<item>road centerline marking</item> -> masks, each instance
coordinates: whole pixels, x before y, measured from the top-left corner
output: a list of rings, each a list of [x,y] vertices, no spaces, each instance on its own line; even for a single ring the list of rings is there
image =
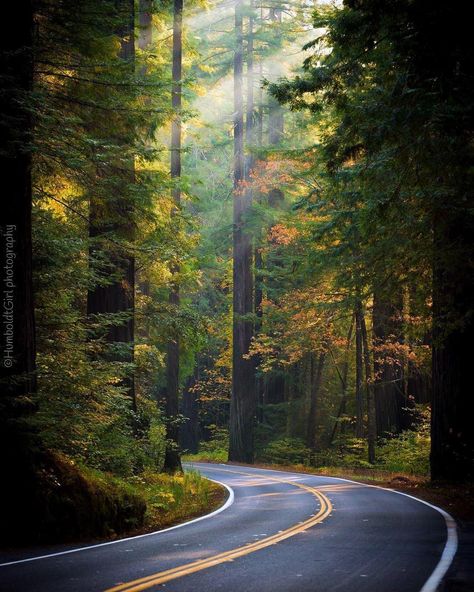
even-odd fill
[[[294,486],[309,492],[317,499],[320,505],[319,511],[306,520],[293,525],[288,528],[268,537],[212,556],[153,574],[108,588],[105,592],[138,592],[199,571],[230,561],[268,547],[302,532],[323,521],[331,512],[333,508],[330,500],[317,489],[295,481],[274,477],[262,476],[261,478]],[[239,471],[216,468],[212,470],[249,476],[260,477],[256,475]]]

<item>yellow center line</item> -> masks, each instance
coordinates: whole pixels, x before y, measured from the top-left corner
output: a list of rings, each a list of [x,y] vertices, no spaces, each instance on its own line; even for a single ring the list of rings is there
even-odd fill
[[[268,493],[257,494],[252,496],[246,496],[245,500],[246,499],[252,499],[264,497],[278,496],[299,495],[300,495],[305,492],[295,491],[294,492],[290,492],[286,493],[282,492]]]
[[[332,502],[322,493],[316,489],[297,482],[273,477],[261,476],[250,473],[216,468],[215,470],[245,475],[288,484],[310,492],[320,502],[320,508],[317,514],[304,521],[263,539],[216,555],[179,566],[109,588],[104,592],[138,592],[196,572],[200,571],[254,552],[296,535],[321,522],[332,512]]]

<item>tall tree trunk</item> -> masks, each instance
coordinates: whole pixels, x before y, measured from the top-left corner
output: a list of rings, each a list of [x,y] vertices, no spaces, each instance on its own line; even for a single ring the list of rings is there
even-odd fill
[[[35,330],[32,279],[32,240],[31,223],[32,195],[30,143],[32,139],[31,118],[28,109],[33,77],[32,33],[33,29],[33,9],[30,1],[20,0],[6,5],[7,12],[4,16],[8,24],[0,40],[0,72],[2,80],[2,91],[0,95],[1,118],[0,135],[1,148],[0,159],[2,182],[9,192],[2,203],[1,213],[2,269],[3,273],[2,290],[3,302],[2,356],[0,376],[2,391],[3,418],[21,413],[25,402],[18,400],[36,389],[35,370]]]
[[[474,431],[472,427],[472,349],[474,341],[474,317],[472,310],[474,299],[474,274],[472,268],[474,248],[474,225],[472,212],[467,209],[469,204],[461,199],[460,204],[449,203],[453,210],[448,216],[446,207],[434,216],[433,313],[432,384],[433,388],[432,415],[431,474],[434,480],[444,479],[466,481],[474,479]]]
[[[177,329],[169,342],[167,350],[167,379],[166,398],[167,442],[165,455],[164,470],[168,472],[174,472],[182,469],[179,451],[179,426],[177,422],[179,410],[179,337]],[[172,75],[173,82],[172,95],[172,106],[174,113],[174,118],[172,122],[171,149],[171,178],[179,181],[181,174],[181,122],[182,90],[182,24],[183,0],[174,0],[173,39],[173,52]],[[173,309],[178,309],[180,302],[179,285],[176,278],[180,268],[176,265],[173,271],[175,278],[172,284],[169,301]],[[180,207],[181,195],[179,184],[173,188],[173,198],[176,208]]]
[[[362,312],[361,319],[361,330],[364,355],[365,376],[367,403],[367,431],[368,453],[368,461],[373,464],[375,461],[376,424],[375,405],[373,383],[371,368],[370,351],[368,345],[368,338],[364,312]]]
[[[341,387],[342,388],[341,399],[335,423],[330,438],[330,445],[332,445],[335,439],[337,428],[340,422],[340,418],[346,413],[347,399],[348,381],[349,357],[353,331],[354,327],[354,315],[352,315],[351,322],[346,340],[346,342],[342,372],[340,375]],[[341,434],[344,433],[344,423],[341,423],[340,430]]]
[[[302,412],[307,401],[308,395],[308,389],[305,388],[308,376],[308,366],[310,363],[307,355],[300,360],[292,365],[286,372],[286,379],[283,386],[286,405],[286,428],[285,433],[288,438],[296,438],[306,434],[306,422],[302,423],[302,417],[305,417]]]
[[[265,404],[279,404],[284,402],[285,398],[284,394],[285,392],[285,381],[286,383],[285,374],[280,370],[275,371],[277,372],[272,373],[266,378],[265,385]]]
[[[424,404],[431,403],[431,367],[429,372],[426,368],[420,368],[418,364],[409,360],[407,366],[407,392],[416,404]],[[415,287],[412,283],[408,288],[409,316],[422,316],[426,311],[419,309],[418,300]],[[424,333],[421,341],[415,341],[414,345],[421,345],[431,350],[432,346],[432,332],[431,328]]]
[[[326,355],[326,351],[322,351],[319,355],[317,361],[315,361],[314,353],[311,357],[311,391],[310,406],[308,418],[306,444],[313,451],[318,450],[318,440],[317,427],[319,411],[319,402],[320,390],[322,381],[323,371]]]
[[[382,437],[392,434],[396,434],[409,427],[411,423],[411,415],[408,410],[409,402],[403,389],[403,368],[401,360],[396,360],[393,352],[389,349],[391,344],[400,344],[403,339],[403,324],[402,320],[403,298],[394,289],[389,298],[378,290],[374,291],[373,312],[374,379],[377,431],[377,435]]]
[[[363,351],[362,328],[362,303],[357,300],[355,310],[356,336],[356,391],[355,395],[356,411],[356,436],[361,439],[364,435],[364,416],[363,393]]]
[[[2,402],[6,407],[1,415],[4,419],[12,414],[20,415],[30,407],[18,399],[32,392],[36,389],[35,364],[35,330],[32,279],[32,240],[31,223],[32,195],[30,142],[32,141],[31,117],[28,110],[33,77],[32,33],[33,29],[33,12],[31,1],[22,0],[9,4],[4,19],[9,23],[0,39],[0,72],[2,79],[2,90],[0,97],[2,124],[0,128],[0,140],[1,144],[0,163],[3,183],[10,193],[3,201],[1,214],[2,218],[1,226],[3,286],[3,307],[2,356],[0,377],[2,388]]]
[[[254,362],[243,357],[249,352],[253,329],[253,321],[247,317],[253,310],[252,244],[251,239],[245,227],[245,218],[250,206],[248,193],[242,190],[241,184],[244,178],[244,127],[242,86],[243,82],[243,23],[242,14],[243,4],[242,0],[235,0],[235,29],[236,41],[234,57],[234,198],[233,241],[233,355],[229,458],[234,461],[253,462],[254,451],[253,430],[255,411],[255,395]]]
[[[87,311],[89,318],[97,315],[119,313],[128,313],[127,321],[110,326],[106,333],[106,340],[112,347],[107,359],[129,363],[133,362],[135,287],[135,260],[125,243],[131,243],[135,236],[134,214],[128,189],[135,181],[133,157],[123,173],[122,186],[117,188],[117,194],[107,196],[106,201],[91,198],[89,216],[89,236],[91,240],[90,254],[91,266],[95,265],[95,257],[107,243],[106,251],[108,258],[107,264],[96,271],[102,281],[87,293]],[[121,37],[120,57],[127,63],[129,72],[134,73],[135,52],[134,35],[135,9],[133,0],[117,0],[116,5],[119,12],[128,16],[117,34]],[[117,122],[117,129],[122,129],[121,136],[116,138],[117,143],[127,148],[131,135],[123,122]],[[131,398],[132,409],[136,411],[136,401],[133,373],[123,382]],[[113,234],[116,240],[112,241],[103,238],[109,234]],[[114,351],[116,345],[120,346],[120,353]]]
[[[183,390],[182,415],[186,420],[180,428],[180,442],[182,449],[190,453],[194,454],[198,452],[199,440],[199,431],[198,400],[194,387],[199,379],[199,360],[197,360],[195,370],[192,376],[189,377]]]
[[[152,4],[153,0],[139,0],[139,19],[138,17],[139,28],[138,45],[141,50],[146,50],[152,44]]]
[[[262,305],[263,301],[263,284],[264,280],[263,276],[264,264],[260,246],[256,245],[254,248],[255,285],[254,294],[254,306],[255,316],[254,335],[256,336],[260,333],[262,325],[263,315]],[[257,412],[257,422],[263,423],[265,398],[265,378],[256,374],[255,377],[256,388]],[[261,364],[261,356],[257,354],[255,361],[255,369]]]
[[[413,398],[415,404],[424,404],[431,403],[431,396],[432,392],[431,383],[431,375],[426,371],[419,368],[417,364],[409,360],[407,370],[408,374],[407,381],[407,391],[409,396]],[[432,347],[431,339],[431,335],[425,335],[422,341],[422,345],[429,347]]]
[[[0,446],[2,457],[2,470],[5,480],[0,492],[0,502],[2,525],[1,541],[9,544],[30,530],[35,511],[31,503],[36,481],[38,440],[27,420],[36,409],[31,400],[36,389],[35,340],[35,326],[32,279],[32,234],[31,223],[32,201],[31,160],[32,123],[29,111],[33,78],[33,8],[30,0],[18,0],[1,6],[5,25],[0,38],[0,76],[1,80],[0,105],[0,169],[4,195],[2,200],[0,225],[2,286],[2,341],[0,367]]]

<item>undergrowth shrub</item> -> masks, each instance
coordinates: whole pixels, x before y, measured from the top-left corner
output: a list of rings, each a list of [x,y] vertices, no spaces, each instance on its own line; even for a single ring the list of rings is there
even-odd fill
[[[211,438],[207,441],[202,441],[199,446],[199,452],[195,456],[218,462],[226,462],[228,458],[229,437],[229,433],[227,429],[218,426],[214,424],[207,427],[211,434]]]
[[[284,439],[275,440],[269,443],[259,452],[257,461],[279,464],[297,464],[310,465],[311,451],[306,446],[303,440],[298,438],[282,438]]]
[[[415,475],[428,476],[430,471],[429,461],[430,447],[430,442],[429,425],[423,424],[417,431],[408,430],[396,437],[383,440],[377,450],[378,454],[377,464],[385,470],[393,472],[401,472]]]
[[[141,475],[135,477],[131,480],[146,501],[147,508],[144,522],[155,527],[171,524],[185,517],[197,514],[211,507],[215,496],[221,493],[220,487],[202,477],[199,473],[192,471],[181,474],[171,475],[146,471]]]

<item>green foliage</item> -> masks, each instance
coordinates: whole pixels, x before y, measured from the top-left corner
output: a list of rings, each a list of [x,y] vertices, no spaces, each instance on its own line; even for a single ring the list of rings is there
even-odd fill
[[[164,459],[165,423],[158,405],[158,393],[164,377],[164,360],[169,339],[179,337],[183,346],[183,381],[194,366],[194,353],[201,348],[206,327],[201,314],[188,304],[198,276],[193,251],[196,241],[196,228],[185,210],[173,211],[167,142],[171,118],[171,48],[168,30],[173,7],[153,5],[153,38],[149,46],[133,49],[134,32],[127,36],[131,3],[86,0],[79,4],[67,1],[35,5],[34,87],[28,103],[34,125],[32,149],[33,213],[32,227],[37,359],[37,390],[28,403],[35,408],[30,427],[38,434],[40,452],[28,450],[45,475],[35,474],[32,460],[18,456],[17,473],[25,478],[11,490],[35,490],[18,498],[28,505],[35,494],[34,505],[45,518],[37,528],[40,540],[104,536],[143,526],[145,499],[127,480],[134,476],[161,471]],[[171,510],[163,507],[160,514],[185,516],[189,504],[191,512],[203,510],[211,501],[197,477],[191,482],[162,484],[163,491],[169,489],[177,501]],[[131,289],[138,293],[133,312],[121,304],[116,312],[90,312],[90,295],[115,284],[128,296]],[[168,303],[171,271],[179,263],[183,305],[178,311]],[[133,319],[135,344],[110,337]],[[124,263],[134,260],[134,278],[124,274]],[[134,381],[136,401],[128,395]],[[183,202],[186,198],[187,183],[183,179]]]
[[[99,3],[87,0],[79,6],[69,1],[40,5],[35,41],[35,82],[31,108],[35,121],[33,160],[33,202],[34,280],[36,312],[38,389],[34,401],[38,410],[32,421],[45,447],[96,469],[127,477],[147,469],[160,470],[163,462],[164,424],[156,402],[156,393],[163,374],[167,342],[178,333],[191,351],[197,348],[204,329],[199,315],[185,305],[178,313],[166,303],[171,268],[180,261],[183,289],[193,285],[196,276],[191,253],[193,239],[185,213],[171,217],[171,188],[163,133],[171,119],[171,57],[169,41],[159,39],[171,20],[171,7],[154,7],[152,42],[133,53],[126,40],[130,3],[121,7],[109,0]],[[131,320],[132,311],[88,314],[88,293],[115,284],[125,284],[123,261],[135,260],[136,282],[147,294],[138,294],[134,315],[136,359],[132,360],[132,343],[111,341],[110,334]],[[133,410],[127,387],[133,378],[136,387],[137,409]]]
[[[112,414],[107,422],[97,423],[93,426],[94,431],[92,440],[83,461],[90,466],[125,477],[147,470],[160,471],[163,465],[166,439],[165,428],[159,410],[153,401],[142,401],[137,413],[130,412],[127,397],[121,401],[115,395],[111,409]]]
[[[282,438],[284,439],[275,440],[271,442],[261,450],[258,455],[258,460],[264,462],[286,465],[287,464],[304,465],[309,466],[311,458],[311,451],[307,448],[302,440],[297,438]]]
[[[207,428],[210,434],[210,440],[201,442],[201,450],[206,451],[211,451],[219,449],[227,449],[229,440],[229,433],[227,429],[220,427],[215,424],[210,424]]]
[[[364,464],[364,448],[347,439],[366,431],[368,413],[365,396],[356,431],[354,396],[354,346],[349,342],[344,360],[343,342],[356,301],[363,303],[368,331],[367,364],[364,389],[386,389],[394,402],[396,389],[408,397],[418,395],[410,380],[412,372],[427,382],[433,322],[440,342],[457,327],[472,327],[472,269],[460,262],[472,261],[473,212],[471,191],[473,112],[466,98],[473,95],[465,73],[473,68],[467,47],[469,35],[454,33],[458,13],[454,7],[408,0],[390,4],[375,1],[316,6],[314,14],[314,40],[306,45],[309,55],[295,75],[267,85],[270,94],[293,110],[307,112],[314,145],[300,148],[299,157],[306,165],[300,176],[307,188],[285,222],[300,233],[289,243],[280,264],[287,267],[293,255],[292,280],[278,283],[280,291],[264,316],[263,329],[255,348],[269,368],[289,351],[296,358],[305,348],[316,350],[310,330],[318,337],[325,335],[334,367],[324,377],[324,392],[318,393],[319,451],[313,456],[316,463]],[[410,458],[416,449],[413,433],[408,432],[377,450],[383,460],[396,467],[396,446]],[[383,336],[386,359],[380,363],[376,331],[375,299],[389,310],[384,324],[396,316],[395,328]],[[325,312],[324,322],[300,323],[306,310],[296,300],[302,291],[308,310]],[[426,472],[426,447],[421,440],[419,459],[413,458],[406,470]],[[328,434],[332,445],[339,430],[347,434],[342,445],[329,451],[325,461]],[[442,311],[433,303],[433,283],[442,282]],[[302,326],[303,344],[289,349],[298,334],[298,322]],[[344,393],[340,411],[336,404],[341,382]],[[457,406],[450,400],[435,419],[442,417],[448,406]],[[407,384],[402,379],[396,368],[403,368]],[[348,377],[342,381],[341,368],[345,366]],[[291,425],[286,425],[288,434],[297,434]],[[393,313],[397,300],[400,313]]]
[[[211,437],[207,440],[200,440],[198,453],[194,454],[186,454],[182,457],[187,461],[199,461],[222,462],[227,462],[228,458],[229,434],[228,429],[220,427],[215,424],[209,424],[206,428],[210,433]]]
[[[423,420],[414,430],[407,430],[398,435],[379,441],[376,450],[377,461],[375,465],[371,464],[367,461],[367,444],[364,439],[349,437],[340,438],[332,447],[315,452],[307,448],[302,440],[297,438],[291,438],[277,439],[270,442],[257,454],[257,461],[277,465],[295,465],[305,467],[311,467],[322,470],[342,468],[355,470],[360,469],[377,472],[381,470],[386,472],[407,474],[422,477],[429,476],[430,435],[429,430],[429,414],[425,411],[423,415]]]
[[[399,472],[422,476],[429,476],[430,470],[429,460],[430,450],[430,426],[429,413],[425,410],[423,414],[421,423],[413,430],[406,430],[396,437],[390,438],[382,441],[378,451],[378,465],[384,469],[393,472]]]
[[[228,448],[218,448],[216,449],[199,452],[195,454],[183,454],[183,460],[191,462],[195,461],[196,462],[209,462],[224,463],[228,461]]]
[[[374,465],[370,464],[367,460],[367,442],[361,438],[355,438],[350,436],[344,438],[333,447],[317,452],[312,455],[311,464],[316,467],[339,467],[373,469]]]
[[[183,474],[170,475],[164,474],[158,474],[154,471],[145,471],[139,476],[132,478],[131,482],[136,490],[143,496],[147,506],[145,517],[145,523],[147,527],[160,528],[200,513],[210,510],[222,500],[222,488],[202,477],[196,471],[188,471]]]
[[[201,441],[199,447],[199,451],[196,456],[212,461],[221,462],[226,462],[228,457],[229,437],[229,432],[227,428],[220,427],[215,424],[211,424],[206,427],[210,434],[210,439],[205,441]]]

